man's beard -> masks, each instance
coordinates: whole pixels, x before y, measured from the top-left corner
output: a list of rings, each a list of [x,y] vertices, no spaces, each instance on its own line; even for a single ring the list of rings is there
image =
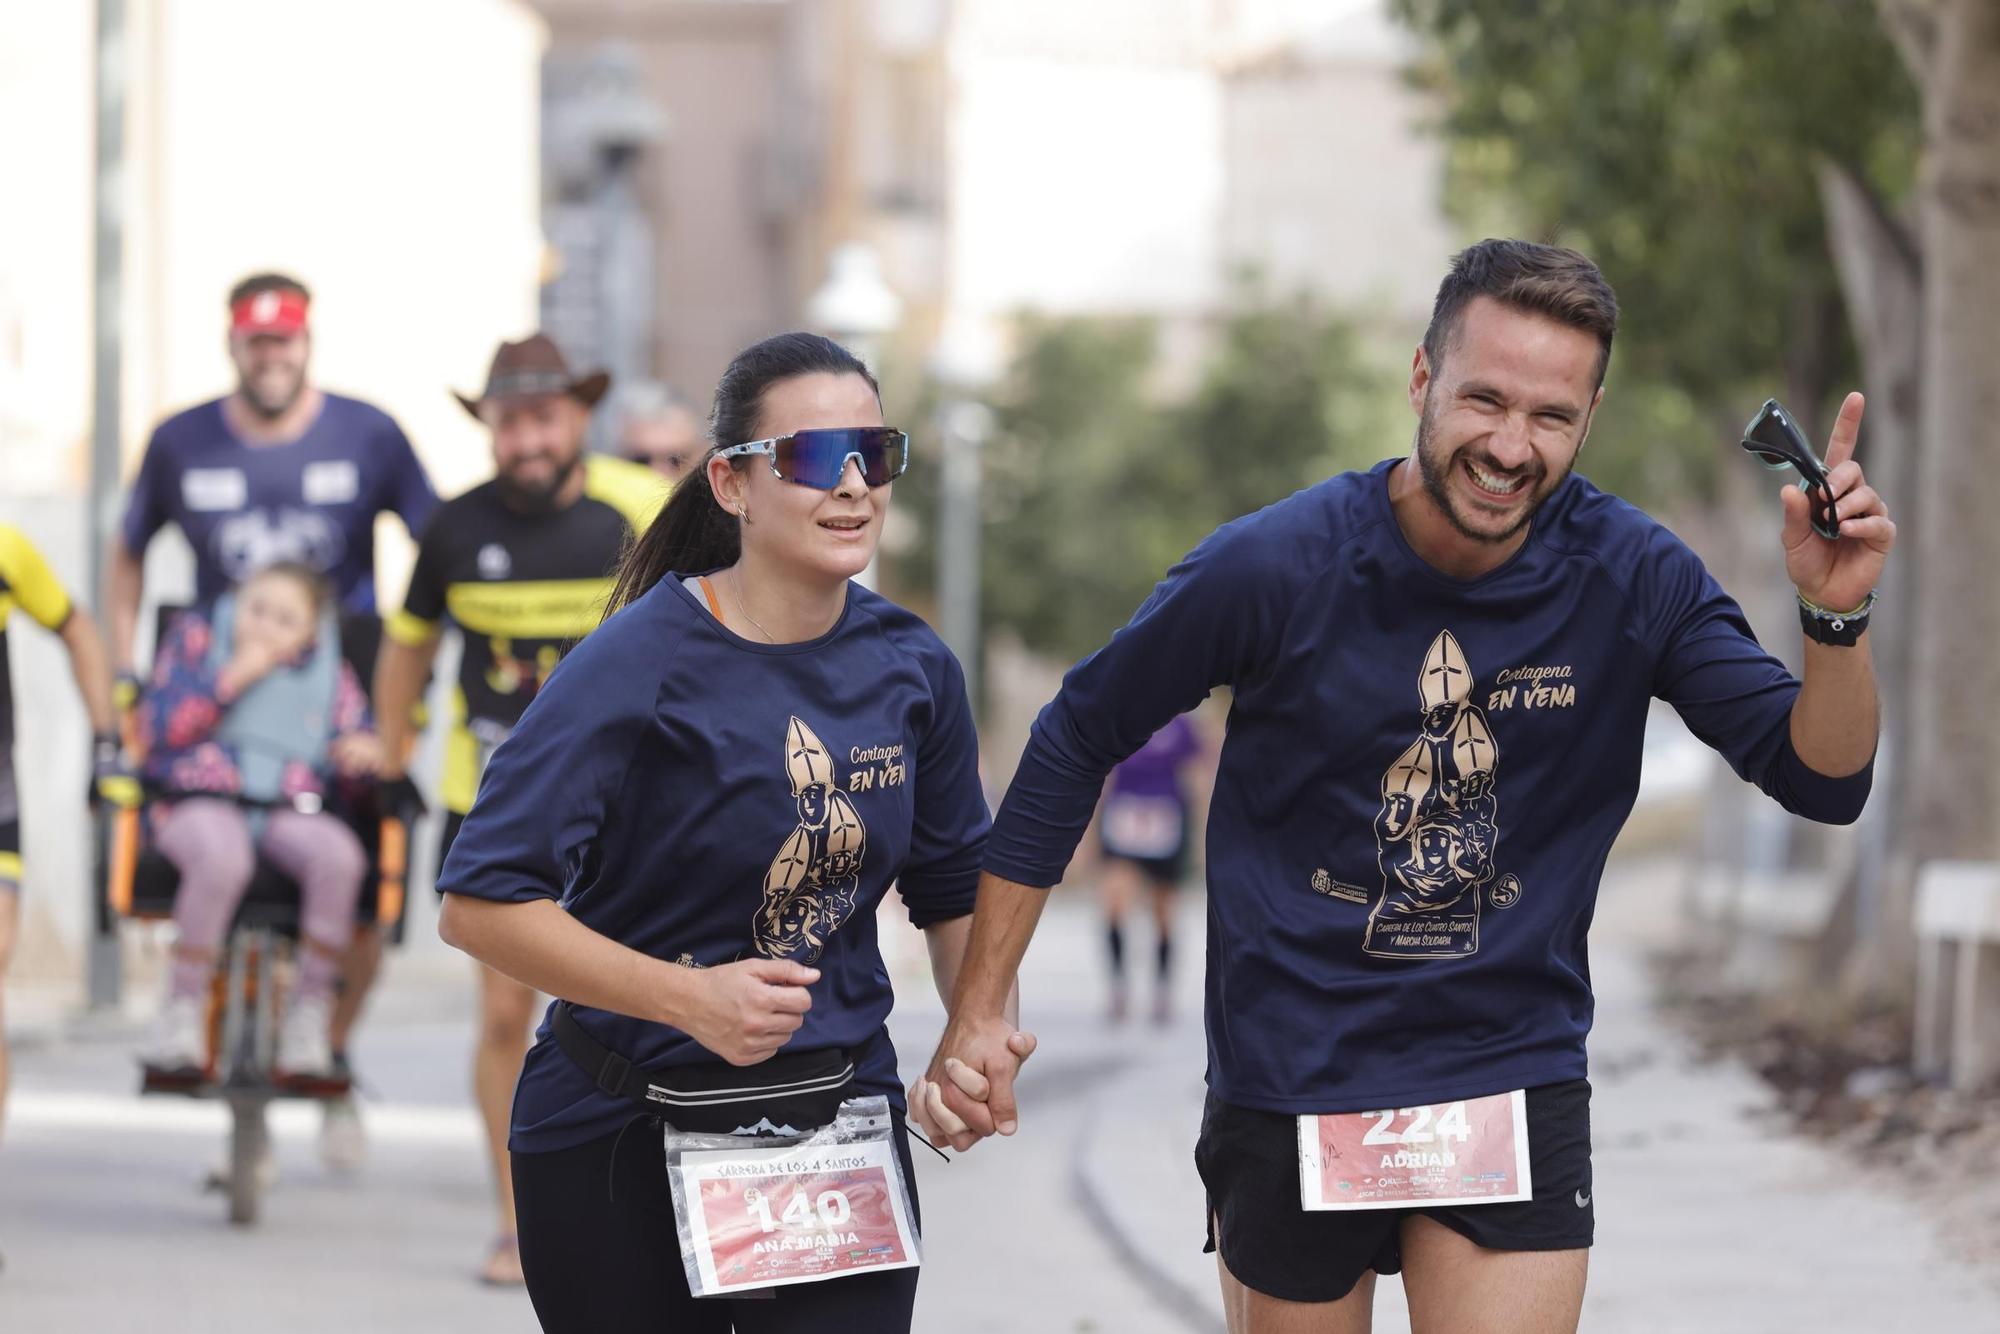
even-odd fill
[[[274,393],[261,388],[256,377],[247,377],[239,381],[239,393],[246,404],[260,417],[271,420],[281,417],[298,402],[304,391],[306,378],[302,370],[292,374],[284,386]]]
[[[537,514],[553,512],[559,495],[582,463],[582,451],[580,450],[565,463],[556,468],[546,483],[536,484],[520,482],[504,473],[497,474],[495,480],[504,503],[518,512]]]
[[[1428,391],[1417,429],[1416,448],[1417,467],[1427,493],[1436,507],[1459,534],[1473,541],[1496,545],[1510,541],[1525,527],[1553,491],[1568,475],[1568,467],[1552,478],[1540,469],[1524,484],[1532,494],[1513,523],[1500,533],[1474,527],[1460,511],[1447,483],[1464,449],[1445,454],[1437,442]],[[1491,471],[1504,474],[1507,470],[1493,467]]]

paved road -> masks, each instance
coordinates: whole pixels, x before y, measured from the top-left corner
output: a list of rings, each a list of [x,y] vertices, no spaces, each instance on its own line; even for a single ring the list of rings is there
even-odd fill
[[[128,1028],[33,1031],[17,1060],[17,1100],[0,1162],[0,1331],[58,1334],[407,1331],[536,1329],[524,1296],[477,1288],[469,1274],[490,1227],[478,1140],[464,1097],[469,1016],[461,962],[422,947],[398,959],[359,1054],[373,1085],[371,1162],[359,1179],[332,1179],[317,1164],[309,1109],[285,1109],[275,1124],[281,1178],[258,1228],[231,1229],[197,1183],[221,1143],[220,1109],[133,1097]],[[1593,961],[1601,998],[1594,1062],[1600,1243],[1594,1258],[1585,1329],[1643,1334],[1747,1334],[1894,1329],[1953,1334],[2000,1330],[2000,1286],[1945,1259],[1930,1218],[1852,1177],[1843,1159],[1788,1139],[1767,1116],[1762,1088],[1739,1069],[1697,1066],[1646,1006],[1638,950],[1659,937],[1674,895],[1660,868],[1629,868],[1607,885]],[[1095,920],[1082,896],[1064,892],[1052,906],[1025,969],[1030,1019],[1044,1045],[1023,1083],[1023,1132],[946,1165],[925,1155],[919,1167],[931,1242],[916,1324],[921,1331],[1134,1334],[1221,1329],[1211,1263],[1199,1253],[1201,1200],[1189,1157],[1201,1099],[1197,977],[1183,977],[1177,1023],[1110,1027],[1101,1021]],[[941,1019],[914,942],[890,961],[904,1002],[894,1026],[909,1063],[923,1060]],[[1378,1331],[1407,1330],[1397,1282],[1382,1283]],[[1184,905],[1185,959],[1199,960],[1200,904]]]

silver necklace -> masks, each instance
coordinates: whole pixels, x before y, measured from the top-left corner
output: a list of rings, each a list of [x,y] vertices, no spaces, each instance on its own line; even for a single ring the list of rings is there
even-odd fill
[[[771,643],[777,643],[775,637],[753,617],[748,612],[741,597],[739,585],[740,575],[731,570],[730,590],[741,615]]]

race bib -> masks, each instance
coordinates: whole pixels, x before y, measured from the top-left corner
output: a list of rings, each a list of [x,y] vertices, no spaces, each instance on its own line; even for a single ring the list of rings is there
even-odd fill
[[[187,510],[199,512],[231,512],[244,509],[248,505],[247,480],[243,470],[235,468],[189,468],[181,476],[182,501]]]
[[[714,1143],[731,1137],[669,1135],[670,1182],[681,1227],[682,1256],[693,1295],[706,1297],[836,1279],[859,1273],[919,1266],[921,1261],[907,1187],[895,1153],[885,1099],[850,1100],[833,1126],[779,1146],[758,1147],[756,1140],[738,1140],[738,1147],[674,1149],[676,1137],[685,1145]],[[879,1122],[869,1114],[868,1103],[881,1103]]]
[[[1114,797],[1105,804],[1101,837],[1106,850],[1119,856],[1148,859],[1159,859],[1175,856],[1182,844],[1184,818],[1180,803],[1170,798]]]
[[[358,498],[360,491],[358,466],[351,460],[325,460],[305,464],[302,476],[302,497],[308,505],[328,505],[350,503]]]
[[[1351,1210],[1514,1202],[1533,1198],[1524,1090],[1406,1108],[1298,1117],[1301,1205],[1306,1210]]]

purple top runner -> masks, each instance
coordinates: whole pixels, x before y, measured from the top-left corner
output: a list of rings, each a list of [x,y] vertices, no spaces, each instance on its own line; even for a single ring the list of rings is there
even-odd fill
[[[1111,775],[1108,791],[1113,796],[1171,797],[1186,802],[1179,780],[1180,769],[1199,756],[1201,749],[1199,737],[1185,714],[1174,718],[1152,736],[1143,747],[1117,766]]]

